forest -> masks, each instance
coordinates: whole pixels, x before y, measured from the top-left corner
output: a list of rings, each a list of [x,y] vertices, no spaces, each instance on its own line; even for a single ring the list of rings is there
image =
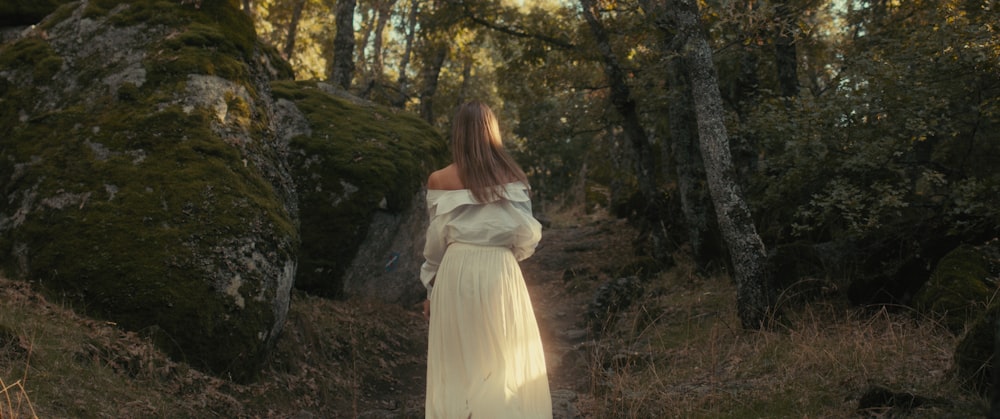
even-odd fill
[[[351,0],[245,1],[242,8],[253,15],[258,31],[290,61],[299,79],[327,79],[360,97],[389,106],[405,108],[445,131],[452,108],[469,99],[484,100],[498,108],[507,140],[531,177],[541,213],[574,207],[586,214],[605,209],[639,229],[638,249],[659,269],[673,265],[677,253],[688,256],[698,271],[727,270],[735,283],[738,315],[744,329],[768,328],[780,323],[788,294],[797,296],[792,307],[835,296],[857,307],[913,310],[946,323],[957,334],[976,321],[989,325],[996,315],[983,315],[996,290],[1000,180],[995,162],[1000,154],[1000,38],[996,30],[996,1],[791,0],[459,1]],[[957,265],[951,275],[934,271],[947,259]]]
[[[239,0],[239,10],[251,19],[258,37],[289,64],[295,80],[329,84],[354,100],[412,114],[446,134],[454,108],[472,99],[488,103],[499,116],[505,144],[530,177],[536,216],[554,233],[549,250],[582,255],[571,263],[547,253],[524,269],[587,290],[573,295],[593,309],[594,278],[610,280],[614,310],[595,340],[571,345],[589,374],[571,397],[576,410],[556,417],[829,417],[851,412],[862,417],[1000,415],[1000,379],[993,362],[1000,349],[1000,304],[995,303],[1000,272],[1000,4],[996,0]],[[421,388],[385,377],[400,369],[421,375],[420,344],[406,340],[424,333],[402,306],[383,310],[361,301],[349,304],[293,293],[289,333],[265,368],[279,378],[249,386],[195,375],[93,323],[84,358],[100,358],[135,381],[166,382],[141,391],[203,398],[171,411],[172,398],[128,406],[128,414],[187,415],[209,404],[217,416],[284,417],[300,409],[332,417],[418,417]],[[28,377],[15,388],[6,376],[0,412],[24,412],[11,393],[31,394]],[[38,299],[1,277],[5,299],[25,305]],[[32,351],[15,345],[14,333],[0,327],[0,354]],[[308,365],[314,356],[350,371],[346,378]],[[389,391],[408,392],[402,406],[374,409]],[[358,348],[366,348],[379,360],[359,367]],[[186,7],[199,9],[216,0],[179,0]],[[302,348],[317,344],[333,354],[318,356]],[[661,335],[650,331],[660,322],[675,327]],[[851,400],[821,375],[830,373]],[[647,346],[667,340],[659,356]],[[538,298],[559,301],[561,289]],[[356,383],[371,375],[376,389]],[[628,266],[611,266],[607,259],[627,260]],[[323,316],[335,318],[328,324],[309,324]],[[339,399],[332,389],[357,392]],[[795,387],[817,392],[812,401]],[[113,390],[138,392],[133,383]],[[287,386],[289,394],[265,396]],[[0,320],[19,316],[0,310]],[[552,379],[566,384],[582,377]],[[589,233],[608,241],[591,243]]]
[[[656,263],[669,264],[670,254],[683,248],[703,270],[720,263],[729,267],[736,281],[743,327],[761,327],[774,316],[775,297],[804,275],[836,281],[854,304],[910,304],[940,258],[960,245],[983,246],[996,237],[998,221],[997,127],[999,49],[993,1],[584,1],[247,1],[242,8],[253,15],[259,32],[291,62],[298,79],[325,79],[367,100],[410,110],[443,130],[454,106],[472,98],[495,104],[504,122],[505,136],[532,179],[542,209],[578,204],[589,211],[602,206],[641,225],[644,249]]]

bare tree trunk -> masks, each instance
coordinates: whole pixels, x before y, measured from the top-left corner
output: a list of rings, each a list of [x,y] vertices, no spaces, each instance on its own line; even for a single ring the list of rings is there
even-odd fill
[[[666,262],[670,258],[667,248],[666,234],[659,210],[662,199],[655,182],[655,166],[649,140],[641,123],[635,102],[631,96],[625,73],[611,47],[610,39],[602,23],[598,20],[594,0],[580,0],[584,16],[597,42],[598,49],[604,61],[605,74],[610,86],[612,104],[623,119],[622,126],[625,135],[634,149],[637,160],[637,179],[641,191],[647,202],[647,210],[643,217],[650,223],[653,246],[653,256],[657,261]]]
[[[392,105],[398,107],[404,107],[409,97],[408,92],[409,88],[408,83],[409,83],[407,71],[412,51],[415,35],[418,14],[420,9],[420,0],[413,0],[407,20],[406,33],[404,43],[404,50],[399,64],[397,84],[400,93],[397,98],[393,100]]]
[[[336,31],[333,48],[334,53],[328,73],[333,84],[344,89],[349,89],[354,73],[354,65],[353,56],[355,45],[353,22],[356,0],[337,0],[335,13]]]
[[[473,64],[473,58],[463,53],[462,66],[463,64],[462,74],[455,105],[457,107],[466,102],[472,76],[471,75]]]
[[[607,134],[608,140],[606,144],[608,157],[615,172],[624,173],[635,173],[635,168],[633,163],[636,159],[628,153],[632,150],[631,146],[626,145],[624,141],[619,140],[616,127],[609,122],[605,123],[604,129]],[[613,204],[629,200],[626,194],[631,191],[625,189],[626,181],[620,176],[616,176],[611,179],[609,186],[609,202]],[[621,217],[624,214],[616,214]]]
[[[712,206],[708,192],[702,183],[705,178],[705,171],[699,148],[698,136],[690,85],[686,76],[686,68],[681,57],[675,55],[668,63],[668,77],[670,94],[668,114],[670,125],[671,150],[676,164],[677,187],[687,232],[687,239],[694,259],[699,269],[705,269],[717,253],[713,250],[709,218],[712,214]]]
[[[359,93],[360,97],[370,98],[376,89],[381,85],[383,77],[383,59],[382,54],[384,29],[391,14],[391,9],[396,0],[383,0],[375,2],[371,11],[372,14],[369,21],[364,27],[365,32],[360,47],[358,63],[364,68],[366,63],[364,53],[367,47],[369,38],[373,36],[371,61],[366,71],[363,71],[364,81]]]
[[[383,33],[391,13],[396,0],[382,0],[377,5],[377,10],[378,14],[373,43],[371,76],[375,79],[381,79],[383,71]]]
[[[292,15],[288,30],[285,44],[283,50],[283,55],[286,60],[290,60],[293,56],[297,33],[297,29],[305,6],[308,0],[297,0],[294,6]]]
[[[742,325],[746,328],[759,328],[767,326],[772,309],[772,290],[765,271],[766,249],[756,230],[751,213],[734,175],[717,76],[712,59],[712,53],[700,22],[696,0],[667,0],[667,8],[672,14],[680,34],[686,42],[684,50],[696,113],[702,156],[704,160],[708,183],[720,229],[732,259],[733,273],[737,288],[737,306]]]
[[[373,9],[362,9],[358,12],[361,18],[361,37],[357,45],[358,49],[356,63],[356,69],[364,75],[369,68],[367,65],[367,47],[373,32],[377,15],[377,11]]]
[[[774,50],[778,79],[782,96],[787,97],[794,97],[798,95],[800,88],[797,73],[797,53],[794,36],[797,26],[786,0],[778,0],[776,7],[776,16],[779,23],[775,40]]]
[[[430,124],[434,125],[434,121],[433,98],[436,93],[440,71],[447,56],[448,50],[446,45],[439,44],[435,47],[431,57],[430,56],[423,69],[422,74],[424,85],[420,97],[420,101],[421,117]]]

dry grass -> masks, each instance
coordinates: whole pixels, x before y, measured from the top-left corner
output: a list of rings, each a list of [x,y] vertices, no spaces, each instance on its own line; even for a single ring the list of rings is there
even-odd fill
[[[644,297],[607,323],[599,340],[571,346],[561,365],[549,372],[553,387],[577,392],[576,409],[588,418],[640,418],[663,417],[710,418],[975,417],[985,413],[986,401],[962,389],[955,376],[952,355],[957,339],[933,321],[902,310],[852,308],[836,300],[821,300],[793,309],[790,302],[774,330],[743,331],[735,311],[735,289],[726,275],[698,276],[688,262],[679,259],[676,267],[647,281]],[[426,323],[416,309],[359,301],[341,302],[295,294],[284,334],[257,383],[241,385],[204,374],[168,359],[138,334],[122,331],[113,324],[85,318],[38,295],[25,282],[0,280],[0,419],[45,417],[264,418],[313,417],[336,418],[373,417],[396,418],[422,417]],[[523,265],[539,298],[540,324],[553,331],[572,329],[598,284],[617,276],[636,257],[629,247],[635,235],[623,222],[581,218],[581,214],[555,215],[542,251]],[[913,410],[878,408],[858,412],[859,397],[874,385],[921,396],[929,402]],[[566,278],[568,268],[582,273]]]
[[[403,417],[416,417],[417,402],[413,398],[423,393],[422,361],[425,354],[423,321],[418,312],[399,307],[360,302],[344,303],[295,294],[285,334],[256,383],[243,385],[208,375],[169,359],[146,339],[135,333],[122,331],[113,324],[85,318],[40,296],[27,283],[0,279],[0,419],[32,418],[37,417],[114,418],[284,418],[302,415],[329,418],[352,418],[367,412],[387,410]]]
[[[653,417],[715,418],[772,417],[830,418],[857,416],[884,417],[981,417],[987,404],[982,399],[963,390],[953,373],[952,356],[957,339],[933,321],[916,318],[910,313],[860,309],[831,302],[817,302],[786,312],[781,325],[770,331],[743,331],[735,311],[735,289],[727,277],[699,278],[679,268],[659,277],[659,296],[648,298],[623,315],[605,331],[610,337],[591,354],[592,390],[588,408],[592,417],[640,418]],[[859,399],[872,385],[917,395],[929,400],[921,407],[909,410],[887,407],[858,411]]]
[[[0,378],[0,395],[5,403],[0,403],[0,418],[15,418],[19,417],[38,418],[30,399],[22,384],[21,379],[9,385]]]

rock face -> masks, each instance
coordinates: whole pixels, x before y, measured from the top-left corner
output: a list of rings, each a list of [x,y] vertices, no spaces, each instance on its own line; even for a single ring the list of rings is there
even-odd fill
[[[299,243],[297,194],[285,157],[288,146],[278,137],[269,80],[291,74],[287,65],[257,42],[252,23],[232,1],[204,2],[199,9],[176,1],[90,1],[70,3],[0,47],[0,264],[8,274],[32,281],[52,296],[62,297],[84,313],[116,322],[123,328],[148,332],[159,345],[176,358],[238,380],[250,379],[280,332],[286,316],[297,263]]]
[[[302,245],[296,288],[331,298],[362,297],[409,304],[424,295],[418,278],[427,216],[421,188],[429,172],[442,165],[447,156],[447,144],[432,127],[412,115],[350,100],[327,84],[308,82],[276,82],[273,89],[285,128],[284,135],[290,144],[290,162],[300,198]]]
[[[385,302],[406,305],[416,304],[426,298],[426,290],[419,280],[420,267],[424,260],[422,255],[426,230],[430,221],[427,215],[425,194],[422,190],[413,198],[409,209],[398,213],[383,211],[376,212],[369,227],[367,236],[361,244],[343,277],[344,292],[347,297],[361,297],[374,299]]]
[[[258,41],[253,26],[236,1],[87,0],[80,2],[51,0],[30,12],[48,16],[35,27],[3,28],[0,42],[0,269],[89,314],[147,334],[177,360],[238,380],[251,380],[283,329],[293,286],[328,297],[344,297],[347,283],[351,294],[403,302],[421,292],[417,277],[426,215],[419,190],[428,172],[446,159],[446,143],[432,127],[411,115],[355,101],[321,83],[293,82],[290,66]],[[21,24],[33,14],[21,12],[11,19],[0,6],[0,21]]]

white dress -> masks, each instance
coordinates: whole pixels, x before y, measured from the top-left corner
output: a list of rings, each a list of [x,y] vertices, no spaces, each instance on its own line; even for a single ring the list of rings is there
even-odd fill
[[[446,419],[485,418],[552,418],[552,408],[543,349],[532,306],[518,262],[532,255],[541,237],[541,225],[533,218],[526,184],[515,182],[503,186],[505,199],[483,204],[475,200],[469,190],[427,190],[427,199],[430,223],[427,233],[421,279],[426,286],[435,277],[433,289],[428,286],[431,304],[428,350],[426,417]]]

